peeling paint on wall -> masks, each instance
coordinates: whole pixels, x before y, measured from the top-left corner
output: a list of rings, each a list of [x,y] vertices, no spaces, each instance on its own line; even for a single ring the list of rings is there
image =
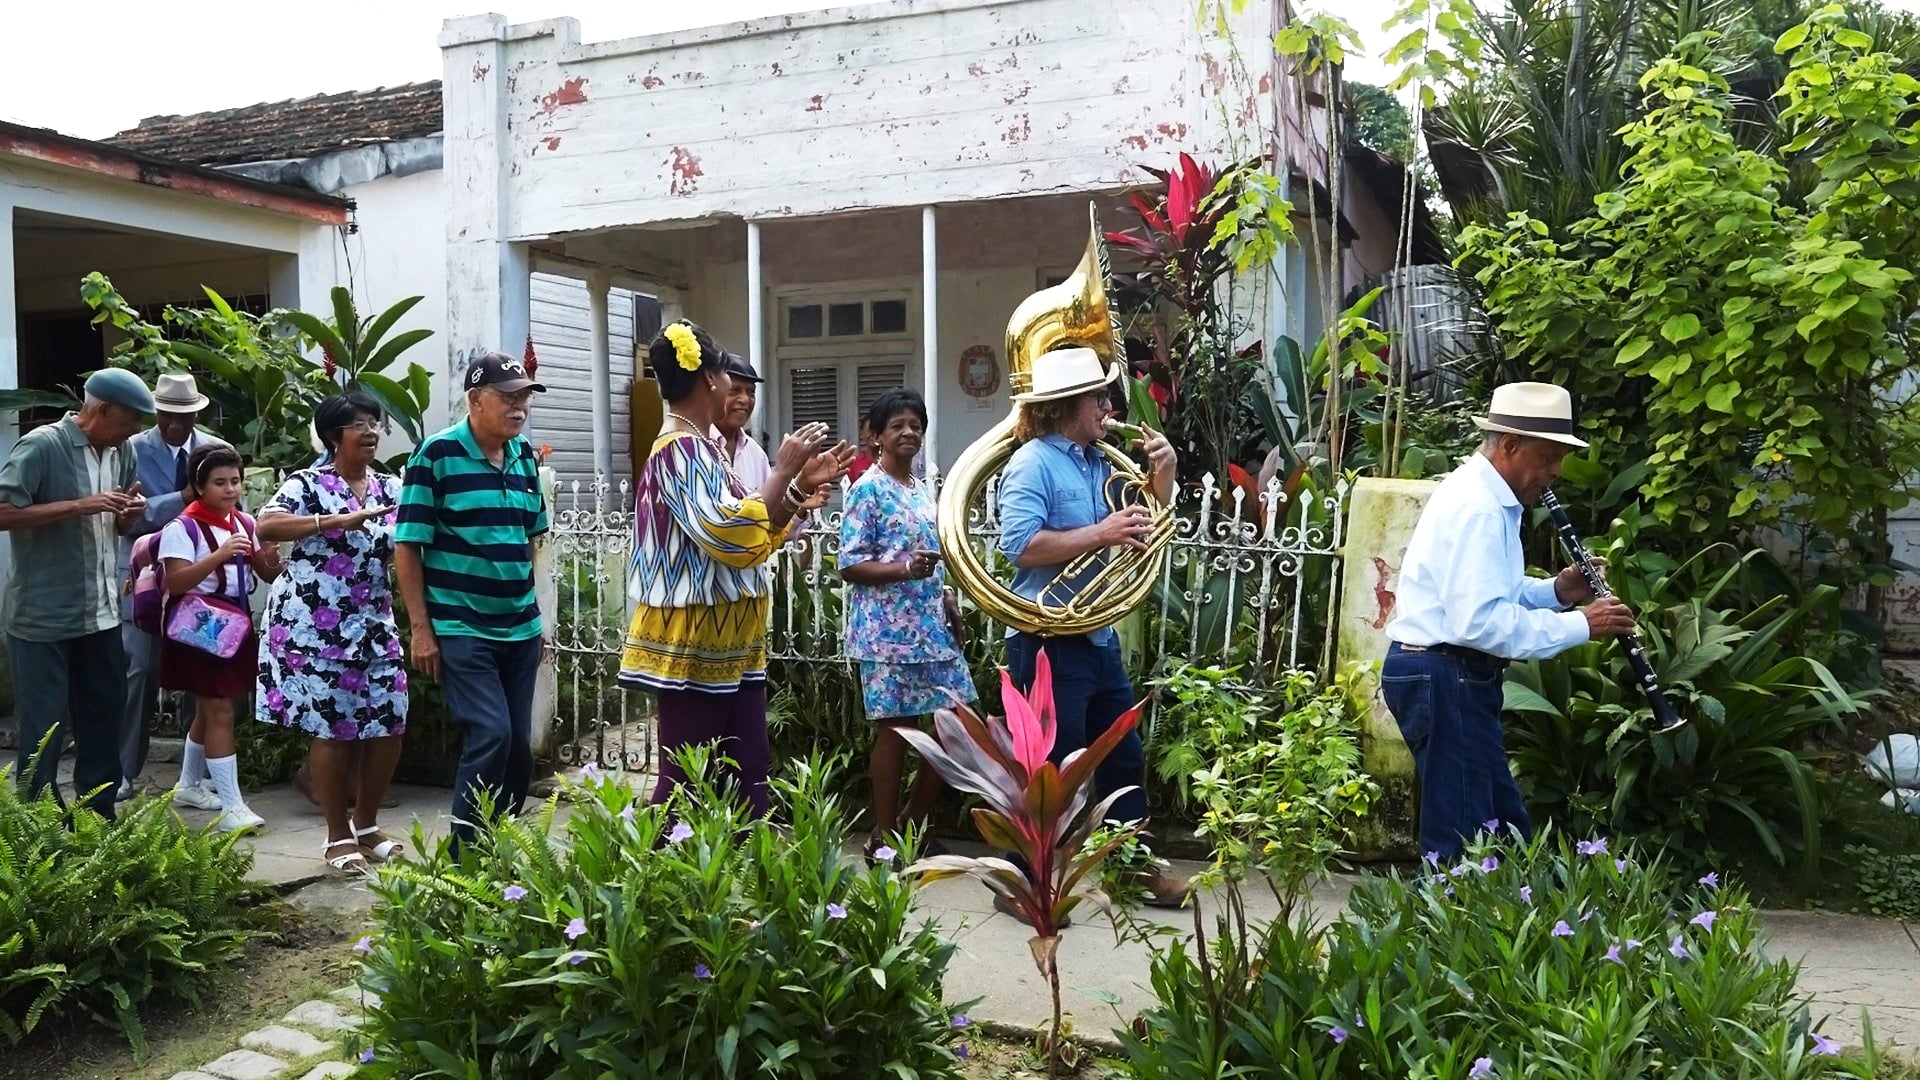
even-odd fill
[[[824,95],[816,94],[810,97],[808,106],[805,111],[810,112],[817,112],[822,111],[824,104]]]
[[[565,81],[557,89],[541,98],[540,114],[551,116],[557,109],[566,106],[584,104],[588,100],[583,88],[588,79],[583,76],[576,76]]]
[[[686,148],[677,146],[672,149],[668,163],[672,174],[669,186],[669,193],[678,196],[691,195],[697,188],[697,179],[704,175],[699,159]]]
[[[481,82],[487,77],[491,70],[489,65],[476,61],[472,69],[471,77],[473,82]]]

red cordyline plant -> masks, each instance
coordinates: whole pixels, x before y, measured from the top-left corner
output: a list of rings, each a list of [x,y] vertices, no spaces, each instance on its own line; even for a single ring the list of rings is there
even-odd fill
[[[1095,850],[1086,850],[1088,838],[1129,787],[1113,792],[1087,812],[1095,769],[1136,725],[1141,708],[1138,704],[1113,722],[1092,745],[1069,754],[1058,765],[1050,760],[1056,734],[1050,663],[1044,649],[1038,656],[1032,690],[1024,697],[1002,669],[1005,722],[983,717],[962,706],[935,713],[936,737],[910,728],[898,729],[921,758],[953,787],[979,795],[987,805],[971,810],[976,830],[985,842],[1018,855],[1025,868],[1005,858],[943,855],[922,859],[905,870],[928,881],[963,875],[975,876],[1013,905],[1036,934],[1028,943],[1037,967],[1052,991],[1053,1025],[1046,1055],[1050,1077],[1060,1052],[1061,1009],[1057,955],[1061,925],[1083,900],[1111,907],[1093,872],[1109,854],[1139,831],[1143,823],[1132,823]]]

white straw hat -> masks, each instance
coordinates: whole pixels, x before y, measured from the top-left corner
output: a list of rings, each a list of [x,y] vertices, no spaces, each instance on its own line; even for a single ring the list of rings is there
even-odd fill
[[[1073,396],[1097,389],[1116,380],[1122,372],[1118,364],[1103,364],[1097,352],[1091,348],[1078,347],[1054,350],[1040,354],[1033,362],[1030,391],[1012,395],[1012,401],[1025,403],[1059,399]]]
[[[1588,447],[1587,442],[1574,436],[1571,396],[1566,389],[1552,384],[1533,382],[1516,382],[1497,387],[1493,392],[1488,415],[1472,417],[1474,424],[1483,431],[1502,432],[1543,439],[1578,448]]]
[[[209,403],[209,399],[198,391],[195,378],[191,374],[170,372],[159,374],[152,392],[155,411],[171,413],[193,413],[205,409]]]

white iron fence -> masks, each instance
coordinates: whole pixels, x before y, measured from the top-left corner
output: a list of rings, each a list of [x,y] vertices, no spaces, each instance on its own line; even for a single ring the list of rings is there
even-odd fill
[[[1236,666],[1253,678],[1294,666],[1321,667],[1330,656],[1347,496],[1345,483],[1333,491],[1287,493],[1277,479],[1255,498],[1239,487],[1221,488],[1211,477],[1182,493],[1173,537],[1156,594],[1120,627],[1135,674],[1150,677],[1180,662]],[[625,590],[633,533],[632,495],[627,487],[575,481],[557,485],[549,552],[556,580],[556,732],[549,745],[560,764],[645,769],[653,751],[653,705],[648,695],[623,693],[616,684],[620,652],[633,607]],[[774,587],[767,648],[771,660],[848,664],[842,648],[842,587],[835,571],[841,513],[833,507],[810,517],[768,567]],[[993,560],[998,521],[992,489],[969,513],[967,535],[984,560]],[[963,599],[973,637],[997,641],[1003,630]]]

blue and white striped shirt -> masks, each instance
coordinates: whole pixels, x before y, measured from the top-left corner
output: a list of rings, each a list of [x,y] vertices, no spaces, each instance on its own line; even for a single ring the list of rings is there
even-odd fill
[[[1385,629],[1390,641],[1411,645],[1455,644],[1516,661],[1555,655],[1590,639],[1584,614],[1566,609],[1555,594],[1554,579],[1527,578],[1519,531],[1522,507],[1510,487],[1484,455],[1476,453],[1439,483],[1416,526],[1401,567],[1393,618]]]

